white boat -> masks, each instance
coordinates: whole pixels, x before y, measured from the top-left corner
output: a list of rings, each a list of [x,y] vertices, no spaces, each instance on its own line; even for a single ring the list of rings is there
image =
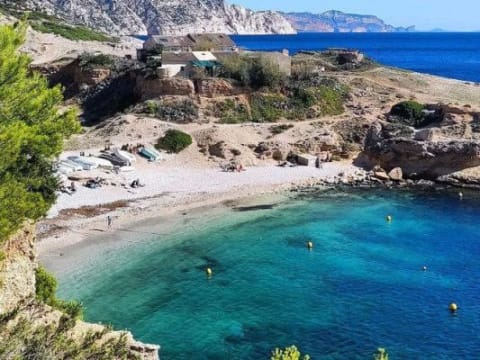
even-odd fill
[[[83,167],[80,165],[71,161],[67,160],[61,160],[59,163],[60,166],[67,167],[71,168],[73,171],[79,171],[83,170]]]
[[[136,158],[135,155],[132,154],[126,151],[125,151],[118,149],[114,149],[113,152],[116,156],[125,161],[127,161],[130,163],[136,162]]]
[[[98,168],[98,164],[92,161],[91,160],[90,162],[88,157],[74,156],[69,156],[68,159],[69,160],[78,164],[82,166],[84,170],[90,170]]]
[[[105,159],[97,158],[99,157],[95,157],[91,156],[93,157],[87,157],[88,161],[92,162],[98,165],[98,167],[106,169],[110,169],[110,170],[114,168],[114,165],[109,161]]]
[[[71,167],[60,164],[57,164],[56,168],[55,169],[58,173],[62,174],[67,175],[74,172],[74,169]]]

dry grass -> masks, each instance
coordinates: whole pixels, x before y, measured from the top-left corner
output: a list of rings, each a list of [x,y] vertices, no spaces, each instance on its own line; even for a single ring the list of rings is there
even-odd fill
[[[66,209],[61,211],[59,215],[63,217],[70,217],[79,216],[89,218],[95,217],[118,209],[123,208],[127,208],[130,202],[126,200],[121,200],[110,203],[98,205],[99,206],[86,206],[76,209]]]

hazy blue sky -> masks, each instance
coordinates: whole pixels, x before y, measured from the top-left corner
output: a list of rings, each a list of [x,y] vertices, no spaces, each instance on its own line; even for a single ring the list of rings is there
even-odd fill
[[[288,0],[229,0],[230,3],[237,3],[253,9],[260,10],[268,9],[286,11],[298,11],[321,12],[334,9],[347,12],[376,15],[393,25],[400,26],[416,25],[418,29],[425,30],[436,28],[441,28],[449,30],[460,30],[465,31],[480,30],[480,0]]]

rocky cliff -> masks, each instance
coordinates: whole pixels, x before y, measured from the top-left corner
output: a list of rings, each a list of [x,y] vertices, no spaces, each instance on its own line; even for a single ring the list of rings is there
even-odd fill
[[[24,7],[63,17],[72,23],[85,25],[112,34],[135,35],[154,34],[172,34],[179,35],[194,32],[221,32],[231,34],[260,34],[283,33],[295,33],[294,27],[280,14],[272,11],[255,12],[237,5],[227,5],[224,0],[83,0],[22,0]]]
[[[297,31],[302,32],[406,32],[416,30],[413,26],[408,28],[400,27],[396,27],[387,24],[382,20],[376,16],[368,15],[349,14],[338,11],[329,11],[321,14],[315,14],[307,12],[294,13],[283,13],[284,17],[288,20]]]
[[[131,334],[127,332],[117,332],[100,325],[89,324],[72,318],[55,309],[36,300],[36,280],[35,271],[37,267],[34,248],[35,234],[35,228],[31,225],[27,225],[0,247],[0,359],[69,359],[73,358],[92,359],[127,359],[158,360],[158,346],[142,344],[134,340]]]

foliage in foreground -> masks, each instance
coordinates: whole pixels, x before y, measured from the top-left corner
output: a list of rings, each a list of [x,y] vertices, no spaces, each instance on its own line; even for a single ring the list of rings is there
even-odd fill
[[[20,24],[15,27],[11,26],[0,26],[0,154],[0,225],[0,244],[27,219],[37,219],[45,214],[55,199],[55,193],[58,184],[52,168],[52,159],[61,153],[65,138],[80,130],[75,109],[61,109],[63,98],[61,87],[48,88],[47,80],[40,75],[29,70],[30,59],[26,55],[18,53],[18,49],[24,41],[27,24]]]
[[[162,138],[159,139],[156,145],[157,148],[160,149],[175,153],[178,153],[185,149],[192,144],[192,137],[188,134],[176,129],[169,129]]]
[[[55,278],[42,267],[40,266],[35,270],[36,290],[36,299],[41,302],[53,307],[65,313],[75,320],[83,316],[83,309],[81,304],[76,301],[64,301],[56,298],[57,282]]]
[[[286,348],[282,350],[277,348],[272,352],[271,360],[310,360],[310,359],[309,355],[304,355],[303,358],[301,354],[299,351],[296,346],[292,345],[292,346]]]
[[[128,349],[126,335],[123,335],[119,338],[110,338],[107,340],[103,339],[109,330],[106,329],[100,332],[89,331],[84,335],[75,340],[64,334],[75,325],[68,317],[64,316],[60,319],[58,324],[45,325],[41,324],[34,325],[25,318],[19,318],[15,324],[10,324],[6,321],[0,321],[0,338],[9,340],[0,342],[0,359],[33,359],[82,360],[86,359],[95,360],[122,360],[133,359]]]

